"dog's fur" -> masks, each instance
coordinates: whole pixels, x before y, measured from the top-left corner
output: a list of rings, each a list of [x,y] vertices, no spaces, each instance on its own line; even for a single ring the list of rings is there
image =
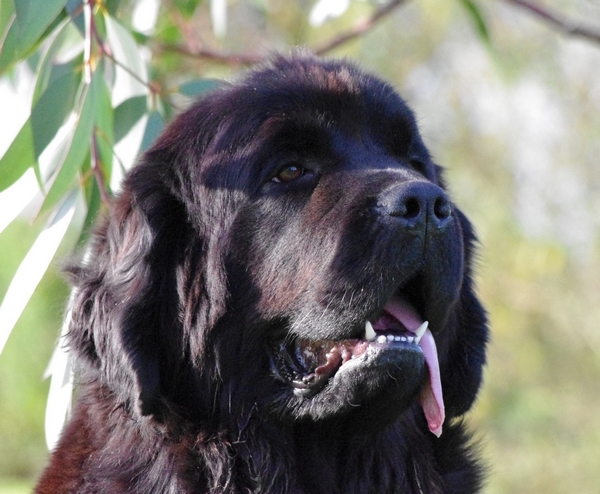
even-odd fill
[[[274,59],[239,82],[215,90],[178,117],[126,178],[123,191],[97,232],[85,260],[73,269],[74,297],[68,343],[78,362],[78,403],[37,489],[38,493],[406,493],[474,493],[480,488],[482,474],[461,419],[472,405],[481,382],[487,336],[486,315],[474,293],[471,270],[475,237],[467,218],[447,199],[440,170],[432,161],[420,137],[411,111],[391,87],[346,62],[322,61],[302,54]],[[437,349],[446,416],[441,437],[433,435],[420,403],[431,377],[424,353],[416,344],[365,341],[365,321],[405,334],[401,324],[389,320],[390,300],[404,300],[420,320],[428,320]]]

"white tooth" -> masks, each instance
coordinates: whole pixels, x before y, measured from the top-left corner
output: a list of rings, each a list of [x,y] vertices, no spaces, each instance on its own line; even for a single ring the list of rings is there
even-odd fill
[[[394,339],[394,341],[399,342],[401,341],[401,337],[399,336],[395,336]]]
[[[387,340],[391,342],[392,341],[394,341],[394,336],[392,335],[387,335]]]
[[[403,336],[401,336],[400,339],[402,342],[406,342],[407,341],[407,337]]]
[[[415,343],[419,343],[426,330],[428,329],[428,321],[425,321],[421,326],[414,331],[415,335]]]
[[[386,336],[382,335],[381,335],[377,337],[377,342],[380,343],[386,343],[387,341],[387,340]]]
[[[410,336],[407,337],[407,342],[411,343],[416,340],[415,339],[415,338]]]
[[[368,341],[373,341],[375,340],[377,336],[372,325],[370,321],[366,321],[365,328],[365,339]]]

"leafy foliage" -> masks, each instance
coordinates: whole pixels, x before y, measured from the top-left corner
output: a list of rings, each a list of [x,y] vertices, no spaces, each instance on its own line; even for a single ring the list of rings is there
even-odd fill
[[[133,158],[122,159],[114,147],[125,140],[127,146],[139,150],[148,146],[160,131],[173,106],[171,99],[177,91],[162,91],[148,80],[148,61],[143,46],[150,39],[136,32],[125,22],[136,2],[80,0],[15,0],[2,3],[2,49],[0,53],[0,75],[8,75],[20,62],[35,67],[36,77],[30,115],[0,160],[0,192],[28,179],[28,171],[32,169],[43,197],[36,216],[51,217],[41,235],[52,236],[52,241],[39,237],[45,242],[46,262],[24,263],[14,280],[0,309],[0,353],[23,307],[52,258],[69,225],[78,230],[80,239],[86,239],[100,211],[108,204],[121,175],[132,164]],[[214,79],[191,79],[178,88],[183,96],[197,96],[219,85]],[[200,3],[192,0],[175,5],[183,15],[191,15]],[[66,209],[70,220],[64,228],[51,230]],[[133,131],[141,125],[146,127],[141,135]],[[19,213],[11,211],[11,219]]]

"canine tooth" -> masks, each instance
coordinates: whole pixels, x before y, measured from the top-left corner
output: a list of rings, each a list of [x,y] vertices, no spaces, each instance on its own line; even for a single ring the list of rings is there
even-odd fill
[[[380,343],[386,343],[387,341],[387,340],[386,336],[382,335],[381,335],[377,337],[377,342]]]
[[[414,331],[415,335],[415,343],[419,343],[426,330],[428,329],[428,321],[425,321],[421,326]]]
[[[365,339],[368,341],[373,341],[375,340],[377,336],[372,325],[370,321],[366,321],[365,326]]]

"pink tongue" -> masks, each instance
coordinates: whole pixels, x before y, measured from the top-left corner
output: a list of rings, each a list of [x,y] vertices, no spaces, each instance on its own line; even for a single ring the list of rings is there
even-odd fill
[[[423,335],[419,343],[424,355],[426,363],[429,369],[430,380],[422,389],[419,396],[419,401],[423,409],[430,431],[438,437],[441,435],[445,414],[438,359],[435,341],[431,332],[427,329]],[[386,305],[383,309],[399,321],[410,331],[415,332],[423,322],[414,308],[405,300],[399,297],[393,297]]]

